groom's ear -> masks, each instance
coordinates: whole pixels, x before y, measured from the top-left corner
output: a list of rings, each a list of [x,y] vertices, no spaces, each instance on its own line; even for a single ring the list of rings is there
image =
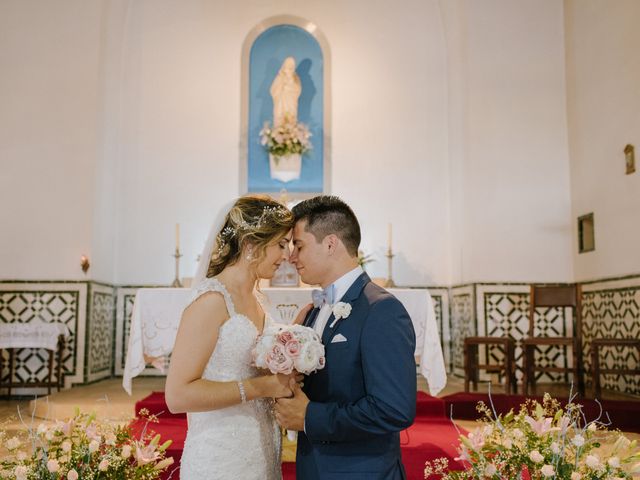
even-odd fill
[[[340,242],[340,239],[334,234],[329,234],[322,240],[325,245],[330,256],[331,255],[335,253]]]

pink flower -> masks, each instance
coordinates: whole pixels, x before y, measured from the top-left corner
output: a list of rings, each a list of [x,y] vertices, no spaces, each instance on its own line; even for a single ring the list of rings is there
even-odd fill
[[[299,341],[295,339],[292,339],[285,344],[285,351],[287,355],[293,358],[297,357],[300,354],[301,346]]]
[[[148,445],[141,448],[141,445],[136,445],[135,457],[136,461],[139,465],[145,465],[149,463],[153,462],[158,458],[159,454],[155,449],[155,445]]]
[[[273,373],[281,373],[288,374],[292,372],[293,368],[293,360],[286,353],[284,346],[280,344],[275,344],[271,351],[266,354],[265,361],[268,369]]]
[[[531,417],[527,415],[525,418],[525,420],[531,427],[534,432],[539,436],[541,436],[551,431],[552,418],[545,417],[540,420],[536,420]]]
[[[293,333],[290,331],[283,331],[278,334],[278,341],[284,345],[295,339]]]

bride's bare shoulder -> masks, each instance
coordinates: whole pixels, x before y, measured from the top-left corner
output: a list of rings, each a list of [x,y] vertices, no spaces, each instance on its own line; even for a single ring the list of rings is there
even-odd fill
[[[201,293],[185,308],[182,317],[182,322],[186,322],[205,323],[209,324],[213,323],[221,324],[227,319],[228,315],[225,300],[222,293],[214,290],[210,290]]]

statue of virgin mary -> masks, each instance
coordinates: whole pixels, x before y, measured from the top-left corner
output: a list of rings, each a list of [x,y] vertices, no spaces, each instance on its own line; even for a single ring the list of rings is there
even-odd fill
[[[277,127],[284,123],[285,119],[293,124],[297,123],[298,100],[301,93],[301,84],[299,76],[295,72],[296,63],[294,57],[287,57],[283,63],[271,86],[270,91],[273,101],[273,117],[274,127]]]

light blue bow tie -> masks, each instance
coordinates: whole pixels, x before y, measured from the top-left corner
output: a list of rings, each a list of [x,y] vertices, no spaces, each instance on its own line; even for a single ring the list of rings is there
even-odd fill
[[[333,305],[334,301],[334,286],[333,284],[324,289],[317,289],[312,291],[313,304],[315,308],[321,308],[325,304]]]

